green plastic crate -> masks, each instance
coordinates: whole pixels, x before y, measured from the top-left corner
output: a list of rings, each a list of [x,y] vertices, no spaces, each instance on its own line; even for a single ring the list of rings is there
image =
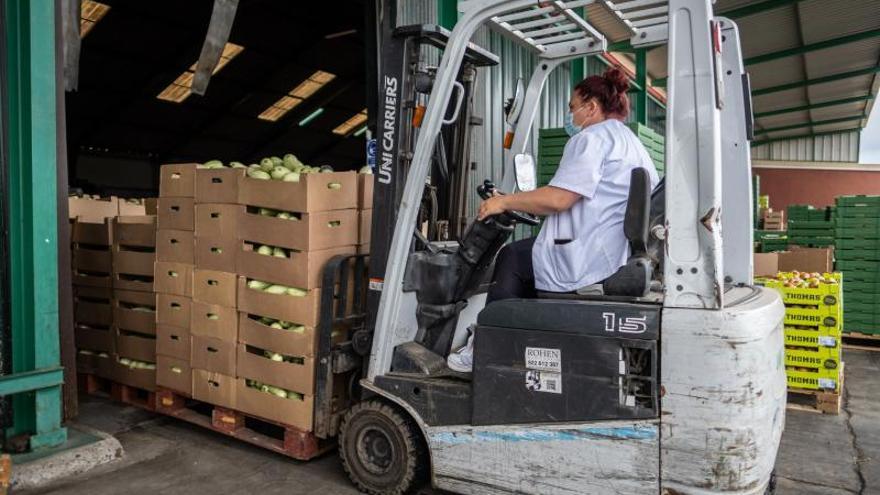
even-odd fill
[[[865,195],[849,195],[847,196],[840,196],[836,198],[836,204],[839,208],[843,206],[858,206],[867,205],[880,207],[880,196],[874,195],[869,196]]]
[[[880,239],[854,239],[836,238],[836,245],[837,249],[855,249],[880,250]]]

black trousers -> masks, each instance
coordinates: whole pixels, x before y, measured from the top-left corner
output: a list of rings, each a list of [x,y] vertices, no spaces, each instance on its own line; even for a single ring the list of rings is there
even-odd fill
[[[487,304],[500,300],[514,298],[537,298],[532,260],[532,253],[535,237],[512,242],[501,249],[496,260],[492,282],[487,297]]]

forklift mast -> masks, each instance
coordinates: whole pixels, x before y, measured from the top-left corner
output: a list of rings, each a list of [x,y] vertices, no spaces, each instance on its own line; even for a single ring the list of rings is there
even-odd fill
[[[444,51],[450,36],[450,31],[436,25],[396,26],[396,2],[387,2],[379,23],[381,53],[378,80],[379,97],[372,127],[377,144],[369,282],[366,335],[373,334],[380,296],[390,259],[388,255],[396,227],[404,190],[413,160],[413,148],[423,128],[426,102],[434,87],[438,69],[426,63],[427,46]],[[478,68],[498,64],[498,57],[470,43],[465,50],[463,62],[450,83],[457,89],[456,99],[443,105],[442,126],[438,126],[436,146],[433,139],[426,164],[428,173],[418,182],[419,196],[412,205],[415,216],[407,221],[407,237],[420,236],[420,248],[428,241],[453,241],[459,239],[465,227],[470,173],[471,126],[481,125],[481,120],[472,115],[474,87]],[[415,246],[406,245],[404,259]],[[360,349],[364,354],[370,349]]]

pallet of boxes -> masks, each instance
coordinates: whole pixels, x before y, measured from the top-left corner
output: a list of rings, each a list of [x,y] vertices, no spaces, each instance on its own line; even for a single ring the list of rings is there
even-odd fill
[[[880,343],[880,275],[880,196],[841,196],[836,199],[835,220],[836,268],[845,274],[847,281],[845,297],[847,301],[844,316],[844,333],[849,343],[870,349],[876,349]]]
[[[74,218],[72,226],[72,256],[75,334],[81,388],[88,393],[105,392],[120,401],[152,409],[154,405],[152,393],[155,387],[155,311],[152,267],[155,254],[155,216],[145,214],[155,209],[152,202],[109,198],[99,199],[71,198],[69,204],[71,214]]]
[[[186,234],[182,224],[172,224],[173,231],[164,236],[161,221],[159,239],[178,237],[193,246],[164,261],[161,254],[156,264],[157,288],[163,273],[191,271],[191,285],[176,285],[175,290],[157,294],[158,317],[159,411],[298,459],[311,459],[331,446],[312,434],[315,387],[316,347],[321,298],[322,268],[334,256],[356,254],[358,242],[357,175],[353,172],[296,172],[287,155],[284,164],[265,161],[250,168],[212,164],[163,167],[162,181],[174,174],[194,174],[194,192],[188,203],[194,205],[194,230]],[[166,200],[160,195],[160,218]]]
[[[839,414],[842,394],[844,364],[842,360],[841,347],[843,316],[843,279],[841,273],[793,272],[779,272],[776,277],[759,280],[765,286],[778,290],[785,305],[784,329],[785,351],[785,361],[790,407],[829,414]]]

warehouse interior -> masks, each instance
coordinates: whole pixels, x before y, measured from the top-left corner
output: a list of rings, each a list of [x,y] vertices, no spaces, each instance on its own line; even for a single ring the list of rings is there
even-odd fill
[[[152,2],[148,4],[107,1],[92,14],[98,19],[82,37],[78,89],[66,93],[67,134],[71,185],[87,192],[142,197],[158,190],[158,166],[163,163],[204,162],[214,159],[252,163],[268,156],[293,153],[307,164],[329,164],[343,171],[363,166],[365,114],[366,104],[366,1],[347,1],[344,8],[319,2],[304,10],[294,2],[246,1],[239,6],[223,57],[210,80],[210,89],[202,96],[187,91],[212,13],[211,2]]]
[[[65,454],[62,448],[12,455],[15,494],[113,494],[122,491],[184,493],[358,493],[333,448],[319,442],[304,461],[291,454],[289,429],[276,419],[257,424],[241,415],[242,433],[220,429],[209,404],[200,404],[197,420],[157,412],[163,396],[152,390],[129,400],[104,379],[77,378],[81,346],[74,344],[78,302],[94,302],[92,295],[80,297],[69,273],[76,270],[76,217],[66,222],[68,195],[84,200],[115,198],[118,218],[127,199],[137,203],[136,216],[150,216],[151,200],[162,209],[163,165],[176,164],[204,164],[213,160],[251,164],[292,154],[304,165],[332,167],[335,172],[356,172],[369,163],[368,144],[381,125],[381,112],[368,112],[378,91],[382,9],[395,2],[396,24],[430,24],[453,30],[457,19],[457,0],[351,0],[327,4],[260,0],[237,1],[232,27],[204,96],[190,90],[216,2],[81,0],[79,7],[80,48],[75,83],[56,65],[58,156],[58,188],[57,270],[60,347],[51,358],[62,363],[67,381],[59,389],[67,442],[101,459],[96,468],[72,462],[39,475],[15,467]],[[717,0],[714,12],[737,23],[742,42],[744,70],[749,74],[754,136],[750,139],[756,254],[774,257],[772,276],[787,269],[759,241],[787,253],[808,249],[832,249],[822,261],[834,272],[834,226],[828,227],[831,241],[792,246],[772,225],[783,211],[791,237],[798,220],[832,222],[841,196],[880,197],[880,165],[859,164],[859,141],[878,138],[863,133],[880,89],[880,10],[870,0]],[[880,313],[877,336],[858,332],[843,350],[840,380],[815,404],[792,394],[775,470],[776,494],[865,494],[880,490],[880,422],[877,417],[880,363]],[[560,139],[570,89],[583,78],[619,65],[631,79],[629,128],[653,140],[652,157],[661,174],[672,165],[663,160],[668,78],[666,46],[634,49],[622,24],[605,8],[585,2],[574,10],[608,34],[608,52],[563,64],[548,82],[530,140],[546,184],[541,153],[557,167],[560,157],[546,152],[552,139]],[[468,180],[471,190],[485,179],[502,180],[505,100],[514,96],[516,78],[528,78],[535,65],[528,50],[483,26],[474,41],[499,55],[501,65],[478,69]],[[364,211],[372,215],[372,197],[363,205],[363,177],[351,175],[358,192],[351,254],[370,254],[369,240],[363,240]],[[4,374],[39,368],[40,358],[21,360],[15,348],[2,351]],[[629,12],[635,24],[660,2],[654,0]],[[21,418],[29,409],[2,399],[2,406]],[[39,13],[11,10],[13,14],[39,24]],[[64,0],[56,0],[55,18],[59,34]],[[348,383],[336,385],[339,397],[354,396]],[[471,192],[468,213],[475,214],[480,198]],[[425,59],[436,65],[440,50],[427,49]],[[836,413],[819,403],[835,395]],[[284,213],[286,209],[266,203],[252,206]],[[247,440],[245,436],[275,439],[270,444]],[[801,219],[791,215],[801,208],[813,212]],[[13,323],[3,323],[4,331],[14,340]],[[426,487],[419,494],[449,493]],[[308,290],[321,291],[320,284],[309,282]],[[34,306],[48,293],[28,299]],[[518,229],[517,238],[537,231]],[[288,258],[300,247],[286,246]],[[230,269],[248,282],[258,280]],[[329,242],[323,248],[347,250]],[[56,54],[63,44],[56,34]]]

